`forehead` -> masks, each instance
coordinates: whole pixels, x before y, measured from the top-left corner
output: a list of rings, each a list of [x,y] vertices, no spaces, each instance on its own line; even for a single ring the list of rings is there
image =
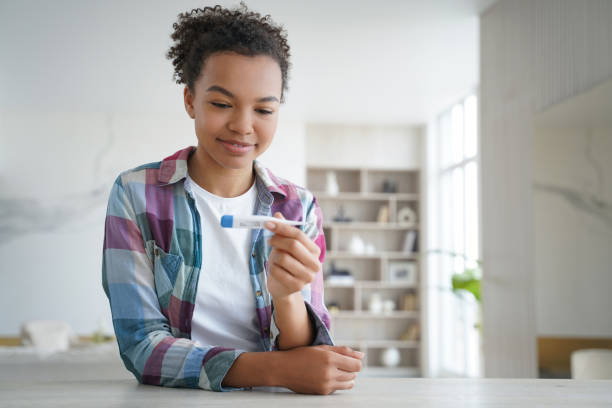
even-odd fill
[[[280,98],[282,87],[282,76],[280,66],[273,58],[264,55],[252,56],[246,56],[233,53],[218,53],[208,57],[203,66],[202,71],[195,85],[196,91],[204,91],[212,85],[220,86],[230,91],[237,97],[250,97],[259,98],[269,96],[276,96]]]

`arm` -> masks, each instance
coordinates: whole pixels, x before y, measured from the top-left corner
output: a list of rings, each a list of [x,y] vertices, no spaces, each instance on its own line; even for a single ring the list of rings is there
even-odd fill
[[[363,353],[343,347],[323,345],[310,347],[300,347],[285,351],[281,351],[254,353],[247,352],[242,354],[238,357],[223,381],[224,386],[244,387],[267,386],[278,386],[288,388],[295,392],[311,394],[330,394],[337,390],[353,388],[357,372],[361,370],[361,361]]]
[[[137,222],[137,215],[123,178],[119,176],[115,182],[110,194],[106,216],[102,268],[103,287],[110,303],[114,328],[123,362],[140,383],[176,387],[202,388],[220,391],[223,377],[242,351],[209,346],[199,346],[189,339],[176,337],[173,333],[180,334],[181,330],[167,319],[174,309],[182,309],[182,300],[173,297],[172,286],[168,276],[183,272],[184,265],[181,257],[165,253],[155,246],[155,241],[144,242],[142,232]],[[167,305],[163,313],[160,303]]]
[[[271,292],[274,307],[273,320],[279,334],[277,338],[278,348],[284,350],[296,347],[315,344],[332,344],[328,331],[329,327],[329,316],[323,301],[323,287],[322,264],[325,254],[325,240],[323,232],[321,211],[313,197],[305,214],[306,227],[302,231],[294,227],[272,222],[267,228],[276,233],[268,242],[273,248],[269,260],[268,288]],[[275,217],[283,218],[278,212]]]
[[[313,337],[313,329],[301,292],[295,292],[285,297],[274,300],[275,321],[280,333],[278,337],[278,350],[287,350],[292,348],[311,344]]]

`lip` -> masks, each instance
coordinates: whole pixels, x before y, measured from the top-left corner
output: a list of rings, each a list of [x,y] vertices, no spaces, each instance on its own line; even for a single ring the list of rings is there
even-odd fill
[[[227,140],[217,139],[218,142],[229,152],[236,155],[240,155],[245,154],[253,150],[255,145],[233,140]]]

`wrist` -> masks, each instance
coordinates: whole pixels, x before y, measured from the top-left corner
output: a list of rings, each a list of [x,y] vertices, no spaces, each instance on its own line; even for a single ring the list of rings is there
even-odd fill
[[[268,362],[269,366],[269,370],[266,370],[266,374],[267,378],[265,380],[268,386],[277,387],[287,387],[285,380],[287,377],[286,368],[287,352],[283,351],[274,351],[267,353],[270,357]]]
[[[293,305],[297,303],[303,303],[303,298],[300,290],[289,294],[277,297],[271,297],[275,305],[275,308],[279,306]]]

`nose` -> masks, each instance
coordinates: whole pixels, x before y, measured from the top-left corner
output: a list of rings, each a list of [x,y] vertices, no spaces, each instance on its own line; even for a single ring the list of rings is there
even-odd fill
[[[253,127],[253,122],[251,114],[248,110],[244,109],[236,109],[230,119],[228,123],[228,129],[238,134],[242,135],[246,135],[250,134],[254,132]]]

